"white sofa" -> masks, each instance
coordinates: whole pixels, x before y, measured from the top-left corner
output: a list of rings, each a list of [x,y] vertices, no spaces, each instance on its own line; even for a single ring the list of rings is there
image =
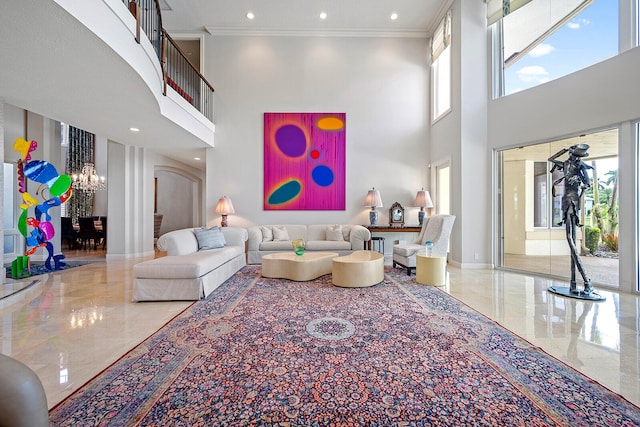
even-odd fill
[[[364,250],[364,242],[371,240],[371,234],[368,229],[360,225],[339,224],[342,234],[341,240],[336,237],[335,224],[314,224],[312,225],[273,225],[253,226],[248,228],[247,257],[248,264],[261,264],[262,256],[272,253],[289,251],[293,251],[292,240],[300,238],[305,241],[305,251],[322,251],[335,252],[341,255],[346,255],[356,250]],[[287,240],[270,240],[268,231],[263,233],[264,228],[273,230],[274,227],[285,227]],[[333,228],[328,234],[326,231]]]
[[[205,298],[214,290],[246,264],[245,250],[247,238],[247,230],[243,228],[222,227],[225,243],[224,247],[199,251],[198,241],[193,228],[183,229],[172,231],[161,236],[158,240],[157,245],[159,250],[167,252],[167,256],[145,261],[133,266],[134,278],[133,301],[184,300],[197,300]]]

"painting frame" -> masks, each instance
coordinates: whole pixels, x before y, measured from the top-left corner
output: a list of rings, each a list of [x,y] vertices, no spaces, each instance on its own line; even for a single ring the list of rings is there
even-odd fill
[[[264,181],[263,204],[264,210],[345,210],[346,204],[346,113],[311,113],[265,112],[264,117]]]

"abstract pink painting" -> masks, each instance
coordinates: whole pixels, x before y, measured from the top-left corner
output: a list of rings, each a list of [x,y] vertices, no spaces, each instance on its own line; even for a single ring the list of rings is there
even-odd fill
[[[346,113],[264,113],[264,210],[345,210],[346,128]]]

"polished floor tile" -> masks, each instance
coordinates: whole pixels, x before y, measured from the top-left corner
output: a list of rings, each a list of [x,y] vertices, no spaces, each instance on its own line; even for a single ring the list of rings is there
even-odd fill
[[[37,282],[15,296],[0,299],[1,352],[27,364],[37,373],[44,385],[51,408],[157,330],[192,303],[188,302],[131,302],[132,288],[132,266],[143,259],[107,261],[98,255],[91,264],[38,277]],[[639,371],[640,337],[638,333],[640,297],[608,291],[600,291],[606,298],[605,302],[593,303],[556,296],[546,291],[553,281],[515,273],[495,270],[462,270],[449,266],[447,284],[443,290],[557,358],[636,404],[640,404],[640,378]]]
[[[549,286],[568,286],[567,283],[497,270],[460,270],[449,267],[449,280],[445,290],[455,297],[548,353],[636,404],[640,405],[640,336],[638,332],[640,319],[640,296],[603,290],[596,290],[607,299],[602,302],[593,302],[559,296],[546,291]]]
[[[103,257],[96,262],[64,271],[33,277],[40,280],[17,298],[6,298],[0,301],[1,352],[22,361],[35,371],[45,386],[49,408],[62,400],[157,330],[191,304],[191,302],[159,302],[131,303],[133,279],[131,273],[133,264],[142,260],[105,261]]]

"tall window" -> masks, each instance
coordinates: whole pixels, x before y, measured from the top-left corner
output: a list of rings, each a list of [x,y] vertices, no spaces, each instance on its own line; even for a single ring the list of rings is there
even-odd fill
[[[488,23],[495,21],[494,32],[500,27],[502,38],[498,37],[494,38],[499,45],[494,47],[501,60],[501,69],[497,70],[502,76],[502,95],[507,95],[536,86],[569,74],[616,55],[618,51],[618,0],[533,0],[512,2],[520,6],[517,10],[501,9],[497,11],[488,6]],[[498,0],[490,0],[491,4]]]
[[[449,111],[451,107],[451,56],[450,49],[451,27],[451,13],[449,10],[437,28],[431,40],[431,57],[432,63],[431,67],[432,85],[432,117],[434,121]]]

